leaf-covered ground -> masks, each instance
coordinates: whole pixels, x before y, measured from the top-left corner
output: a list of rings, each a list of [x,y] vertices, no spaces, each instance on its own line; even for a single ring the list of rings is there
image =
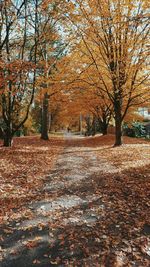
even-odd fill
[[[115,267],[148,267],[150,259],[150,246],[149,242],[150,226],[150,209],[149,197],[150,189],[149,185],[150,179],[150,143],[142,140],[128,138],[124,138],[124,146],[113,148],[114,137],[110,135],[105,137],[79,138],[67,138],[64,145],[63,139],[53,138],[47,143],[32,138],[16,139],[13,149],[5,149],[1,147],[3,161],[8,167],[2,171],[3,182],[1,184],[1,199],[3,207],[0,242],[1,240],[0,251],[1,258],[0,267],[31,267],[35,266],[42,267],[56,266]],[[19,154],[23,160],[19,162]],[[24,158],[27,152],[27,159]]]
[[[51,169],[57,158],[57,156],[63,148],[64,144],[64,140],[57,138],[52,138],[48,141],[44,141],[38,137],[28,137],[14,138],[13,144],[12,148],[6,148],[2,146],[2,142],[0,142],[0,222],[5,221],[12,216],[16,216],[14,209],[19,208],[20,212],[24,213],[24,205],[34,199],[34,200],[40,198],[40,190],[45,180],[45,176]]]

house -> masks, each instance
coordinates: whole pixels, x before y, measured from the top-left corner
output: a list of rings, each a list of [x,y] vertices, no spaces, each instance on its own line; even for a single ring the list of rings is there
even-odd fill
[[[150,138],[150,122],[149,122],[145,124],[145,128],[147,136]]]
[[[146,107],[140,107],[139,109],[138,107],[138,112],[144,119],[145,120],[149,120],[150,122],[150,108]]]
[[[150,108],[146,107],[141,107],[138,109],[138,113],[143,117],[143,122],[144,120],[143,124],[145,128],[146,134],[149,138],[150,136]]]

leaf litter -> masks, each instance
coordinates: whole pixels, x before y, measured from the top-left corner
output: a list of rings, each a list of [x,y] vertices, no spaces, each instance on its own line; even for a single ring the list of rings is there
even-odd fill
[[[5,177],[6,185],[9,185],[3,195],[5,200],[3,203],[4,207],[2,215],[4,225],[1,237],[2,244],[0,253],[2,251],[1,261],[4,262],[8,258],[6,238],[13,237],[13,232],[21,231],[24,232],[22,244],[27,250],[37,250],[39,254],[34,253],[27,266],[81,266],[120,267],[131,266],[148,267],[150,254],[149,234],[150,228],[149,215],[149,191],[150,143],[140,139],[124,138],[125,144],[121,147],[113,148],[113,136],[109,135],[105,137],[98,137],[66,140],[65,145],[63,139],[51,140],[49,144],[46,143],[42,144],[45,148],[41,148],[41,141],[27,140],[21,140],[17,147],[14,146],[14,153],[22,153],[20,148],[28,147],[27,158],[27,162],[27,176],[24,171],[22,193],[16,195],[17,201],[11,205],[11,202],[8,203],[9,196],[7,190],[10,189],[10,195],[18,190],[20,182],[15,170],[18,170],[18,176],[22,169],[22,164],[18,163],[9,151],[5,154],[2,147],[3,157],[2,166],[8,158],[10,163],[13,158],[15,169],[11,170],[13,179],[11,180],[5,167],[3,174]],[[34,168],[32,168],[32,157],[29,161],[30,145],[35,150],[36,158],[32,155],[34,163]],[[81,171],[83,177],[83,171],[85,175],[84,179],[72,180],[73,175],[77,175]],[[57,181],[58,187],[42,191],[47,184],[56,184]],[[17,261],[20,256],[23,260],[23,255],[18,250],[18,257],[13,265],[7,265],[13,267],[17,266]],[[45,230],[50,242],[42,241],[44,238]],[[43,245],[42,256],[38,249],[42,243]],[[17,222],[19,226],[12,227],[11,225],[13,221]],[[26,238],[26,233],[31,234],[32,238]],[[33,233],[35,229],[39,232],[34,237]],[[48,209],[49,202],[54,208]],[[48,171],[50,175],[50,179],[46,179]],[[73,197],[81,201],[74,202]],[[48,207],[39,210],[39,206],[44,207]],[[30,185],[25,186],[26,180]],[[27,225],[22,224],[26,219]],[[68,161],[67,168],[63,168]],[[65,205],[65,200],[70,204]],[[51,159],[47,158],[51,153]],[[59,187],[59,183],[65,185]],[[33,220],[36,224],[31,224]],[[1,191],[4,188],[2,184]],[[17,148],[21,151],[17,152]],[[73,203],[67,201],[73,201]]]

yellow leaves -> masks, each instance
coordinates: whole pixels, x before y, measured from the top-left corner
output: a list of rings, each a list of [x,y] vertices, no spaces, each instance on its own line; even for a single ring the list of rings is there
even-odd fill
[[[71,12],[75,10],[75,5],[76,7],[75,3],[74,3],[71,1],[70,0],[68,4],[69,12]]]
[[[150,9],[150,4],[149,0],[142,0],[141,3],[144,10],[145,8],[148,12],[149,7]]]

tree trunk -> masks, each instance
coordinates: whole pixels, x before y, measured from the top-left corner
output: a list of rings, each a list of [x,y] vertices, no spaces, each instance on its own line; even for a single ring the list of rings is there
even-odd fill
[[[47,93],[45,93],[43,101],[42,117],[41,134],[41,139],[46,140],[48,140],[49,139],[48,134],[48,98],[49,98]]]
[[[103,116],[103,120],[101,122],[101,127],[102,133],[103,135],[107,135],[108,124],[106,118],[106,116]]]
[[[85,132],[86,136],[90,136],[91,134],[91,130],[92,132],[91,127],[91,120],[90,115],[87,115],[85,119],[86,123],[86,134]]]
[[[104,134],[102,135],[107,135],[108,126],[108,122],[107,124],[106,120],[101,120],[99,117],[98,119],[99,129],[98,129],[100,133]]]
[[[114,146],[118,146],[122,145],[122,122],[121,115],[118,113],[116,113],[115,116],[115,142]]]
[[[48,125],[48,132],[50,133],[52,129],[52,114],[49,114]]]
[[[96,132],[96,118],[97,117],[93,116],[92,127],[92,136],[95,136]]]
[[[4,137],[3,135],[4,140],[3,145],[6,147],[11,147],[12,143],[12,138],[11,127],[8,126],[6,130],[4,132]]]
[[[104,124],[102,128],[102,133],[103,135],[107,135],[107,133],[108,125]]]
[[[81,136],[82,134],[82,114],[80,114],[79,119],[79,130]]]

